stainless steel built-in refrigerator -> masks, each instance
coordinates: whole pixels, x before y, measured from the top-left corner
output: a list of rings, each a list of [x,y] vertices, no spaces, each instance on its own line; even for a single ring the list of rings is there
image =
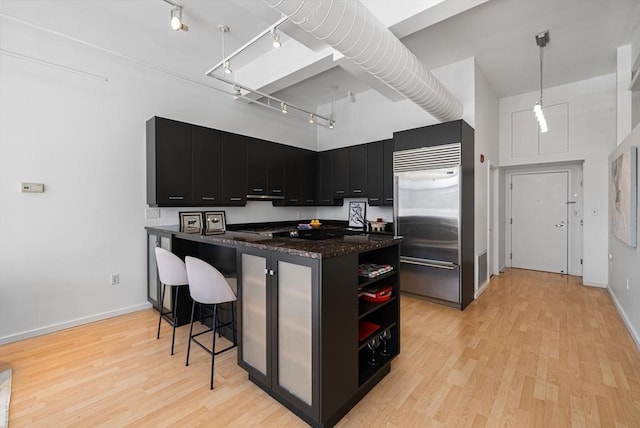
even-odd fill
[[[394,180],[394,214],[395,234],[404,237],[400,249],[400,259],[401,291],[434,299],[457,306],[461,303],[461,209],[461,143],[456,143],[394,152],[393,158]]]

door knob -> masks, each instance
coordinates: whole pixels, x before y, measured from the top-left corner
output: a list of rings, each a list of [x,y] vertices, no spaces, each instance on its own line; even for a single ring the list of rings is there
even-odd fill
[[[555,225],[555,227],[560,228],[564,228],[565,226],[565,225],[564,221],[560,223]]]

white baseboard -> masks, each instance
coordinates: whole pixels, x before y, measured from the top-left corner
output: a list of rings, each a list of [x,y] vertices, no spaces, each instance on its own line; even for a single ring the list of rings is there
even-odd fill
[[[481,286],[476,291],[474,295],[475,300],[476,299],[488,288],[490,281],[491,280],[488,280]]]
[[[638,349],[640,350],[640,335],[638,335],[630,321],[616,297],[611,288],[608,288],[609,295],[610,295],[615,306],[623,320],[630,334]]]
[[[0,345],[6,344],[46,334],[85,324],[110,318],[117,316],[150,308],[152,305],[147,302],[119,309],[113,311],[105,312],[56,324],[38,328],[3,337],[0,338]]]
[[[603,288],[607,288],[607,284],[603,284],[590,282],[586,281],[583,280],[583,285],[592,287]]]

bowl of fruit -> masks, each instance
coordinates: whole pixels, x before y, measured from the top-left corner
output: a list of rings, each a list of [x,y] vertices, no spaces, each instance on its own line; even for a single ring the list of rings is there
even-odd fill
[[[316,228],[320,227],[323,224],[317,219],[313,219],[309,224],[311,227]]]

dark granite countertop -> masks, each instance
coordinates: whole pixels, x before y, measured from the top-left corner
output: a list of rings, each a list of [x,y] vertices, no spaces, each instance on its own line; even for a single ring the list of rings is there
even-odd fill
[[[321,240],[309,240],[297,238],[273,237],[251,233],[227,231],[223,234],[211,235],[204,235],[180,232],[178,224],[170,226],[147,226],[147,230],[162,233],[169,233],[181,239],[230,247],[239,247],[265,249],[309,258],[324,259],[349,254],[366,252],[400,243],[401,238],[383,234],[368,234],[362,233]]]

